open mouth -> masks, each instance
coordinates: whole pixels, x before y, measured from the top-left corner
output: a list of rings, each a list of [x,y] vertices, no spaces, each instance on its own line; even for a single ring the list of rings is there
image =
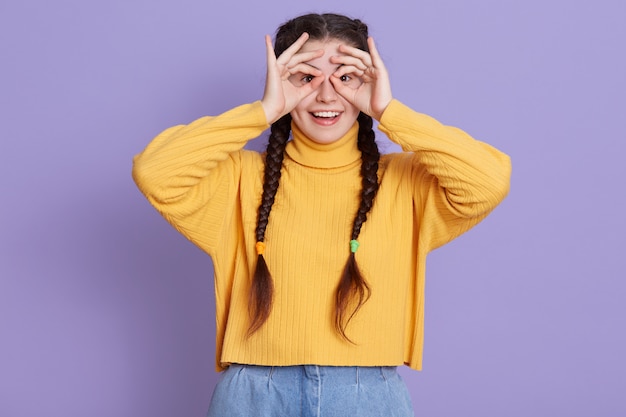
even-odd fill
[[[329,111],[323,111],[321,112],[314,112],[312,113],[315,118],[322,119],[333,119],[339,116],[341,112]]]

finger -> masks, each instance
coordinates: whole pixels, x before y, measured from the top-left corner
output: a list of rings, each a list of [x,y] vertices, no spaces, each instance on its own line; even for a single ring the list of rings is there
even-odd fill
[[[289,91],[288,98],[288,107],[287,105],[288,112],[297,106],[303,99],[312,94],[317,90],[323,81],[325,77],[321,76],[315,78],[310,82],[303,85],[295,85],[291,88],[286,89]]]
[[[339,45],[339,51],[349,56],[355,57],[361,60],[368,67],[373,65],[371,57],[369,53],[360,49],[345,44]]]
[[[265,35],[266,53],[266,57],[268,64],[275,63],[276,59],[270,35]]]
[[[324,76],[318,76],[320,77],[315,77],[312,81],[302,87],[302,92],[304,93],[303,97],[307,96],[317,89],[321,84],[324,80]]]
[[[375,44],[374,38],[370,36],[367,41],[370,52],[370,55],[374,66],[378,68],[384,68],[384,63],[379,53]]]
[[[305,63],[301,63],[293,67],[288,68],[287,74],[294,75],[299,73],[303,75],[311,75],[315,77],[321,76],[323,74],[321,70],[315,68]]]
[[[334,76],[339,78],[340,77],[347,74],[351,75],[355,75],[356,77],[360,77],[364,75],[367,68],[363,66],[363,69],[350,65],[344,65],[339,68],[333,73]]]
[[[291,68],[298,64],[312,60],[321,56],[324,54],[324,49],[299,53],[294,55],[286,64],[287,68]]]
[[[289,70],[282,74],[282,80],[291,79],[292,83],[299,84],[303,83],[302,79],[310,77],[315,78],[321,77],[323,73],[319,70],[312,67],[306,64],[301,64]],[[304,82],[310,82],[309,80]]]
[[[336,92],[343,97],[349,102],[354,105],[356,105],[355,100],[356,90],[351,88],[346,85],[344,85],[340,79],[334,75],[330,75],[330,80]]]
[[[292,56],[296,54],[306,42],[309,38],[309,34],[305,31],[301,36],[282,53],[278,58],[279,63],[284,64],[290,60]]]
[[[367,69],[367,65],[359,58],[348,55],[340,55],[336,56],[332,56],[330,59],[331,63],[340,64],[344,66],[350,66],[358,68],[364,71]]]
[[[333,74],[333,77],[339,81],[343,87],[346,87],[352,90],[356,90],[360,88],[363,84],[369,82],[365,76],[361,77],[353,73],[350,74],[338,75]]]

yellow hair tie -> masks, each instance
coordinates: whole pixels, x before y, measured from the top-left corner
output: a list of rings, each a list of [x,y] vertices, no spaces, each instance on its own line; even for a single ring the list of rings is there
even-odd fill
[[[256,246],[255,244],[256,250],[258,255],[263,255],[265,251],[265,247],[266,247],[264,243],[262,242],[256,242]]]

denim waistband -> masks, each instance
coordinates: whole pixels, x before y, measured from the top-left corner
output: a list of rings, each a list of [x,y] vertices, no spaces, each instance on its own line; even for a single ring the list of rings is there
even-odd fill
[[[240,364],[232,364],[223,374],[214,391],[208,413],[208,417],[322,417],[348,416],[371,417],[413,417],[408,391],[395,366],[377,366],[373,367],[302,365],[290,366],[264,366]]]
[[[359,366],[333,366],[311,365],[277,366],[267,366],[244,364],[231,364],[232,370],[238,372],[242,371],[258,377],[288,379],[292,377],[299,378],[315,379],[319,378],[330,379],[338,383],[359,383],[359,379],[381,378],[385,380],[396,376],[397,372],[397,366],[369,366],[365,367]]]

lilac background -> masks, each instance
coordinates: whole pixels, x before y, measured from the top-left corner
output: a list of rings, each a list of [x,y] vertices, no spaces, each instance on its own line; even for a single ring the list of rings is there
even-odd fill
[[[463,129],[511,154],[514,168],[511,196],[482,225],[429,257],[424,372],[403,369],[418,416],[626,416],[626,364],[624,256],[626,70],[624,0],[442,0],[369,2],[346,0],[340,3],[319,0],[314,8],[293,1],[213,2],[196,0],[2,1],[0,5],[0,191],[0,417],[60,416],[122,417],[203,416],[216,381],[211,260],[171,229],[138,193],[130,177],[131,159],[159,130],[260,98],[264,75],[263,36],[287,18],[304,12],[335,10],[364,18],[370,25],[389,68],[396,97],[415,108]]]

